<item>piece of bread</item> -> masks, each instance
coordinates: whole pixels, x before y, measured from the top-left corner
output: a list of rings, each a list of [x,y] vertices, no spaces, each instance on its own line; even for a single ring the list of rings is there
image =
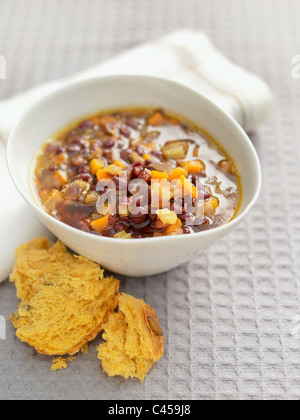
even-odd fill
[[[102,362],[102,366],[105,372],[110,376],[122,376],[126,378],[138,378],[142,383],[152,366],[163,356],[164,346],[164,341],[163,332],[160,326],[158,318],[154,310],[143,301],[120,292],[118,305],[119,312],[112,314],[104,328],[103,339],[107,341],[98,347],[98,357]]]
[[[98,265],[85,258],[76,256],[68,252],[65,246],[60,241],[53,245],[47,239],[39,238],[26,245],[22,245],[16,252],[16,263],[10,281],[15,282],[17,290],[17,295],[21,300],[18,309],[10,318],[17,330],[17,336],[21,341],[26,342],[42,354],[59,356],[68,354],[73,355],[79,352],[86,343],[93,340],[102,330],[110,315],[117,306],[118,299],[116,294],[119,289],[119,282],[112,277],[108,278],[103,278],[103,272]]]

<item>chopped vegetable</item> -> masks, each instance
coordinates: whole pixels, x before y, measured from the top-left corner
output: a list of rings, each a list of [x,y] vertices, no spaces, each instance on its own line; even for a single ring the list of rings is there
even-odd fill
[[[177,180],[182,176],[186,177],[186,176],[188,173],[189,172],[185,169],[181,168],[176,168],[169,177],[169,179],[170,181]]]
[[[98,181],[101,181],[105,179],[111,179],[111,178],[108,174],[104,169],[99,169],[97,172],[97,177]]]
[[[96,220],[92,221],[91,224],[93,228],[97,233],[101,233],[107,228],[109,220],[109,215],[108,215],[106,216],[105,216]]]
[[[152,116],[148,119],[148,121],[149,125],[157,127],[160,126],[164,126],[166,122],[166,121],[165,117],[159,112],[157,112]]]
[[[168,174],[166,173],[161,172],[153,170],[151,174],[153,180],[154,179],[161,180],[166,179],[168,178]]]
[[[198,197],[198,189],[195,187],[193,185],[189,180],[182,175],[177,182],[178,187],[179,186],[181,185],[184,193],[191,196],[195,199],[199,198]]]
[[[181,162],[181,166],[188,171],[188,173],[192,174],[196,174],[206,170],[205,165],[201,160],[196,160],[194,161]]]
[[[105,165],[104,161],[101,161],[97,159],[93,159],[90,163],[90,171],[92,175],[96,175],[99,169],[103,169]]]
[[[219,204],[220,204],[218,199],[214,197],[212,197],[206,204],[205,202],[204,209],[204,215],[210,218],[212,218],[214,215],[216,211],[216,210],[219,206]]]
[[[174,142],[169,142],[164,146],[162,150],[163,152],[164,158],[168,160],[178,160],[185,159],[188,149],[188,142],[178,141],[172,141]]]
[[[133,164],[139,162],[144,165],[145,163],[144,159],[136,152],[132,152],[129,157],[130,160]]]
[[[122,169],[126,169],[128,167],[126,165],[119,160],[118,160],[114,162],[114,165],[116,165],[122,168]]]
[[[85,199],[85,204],[96,203],[98,201],[98,197],[99,198],[97,193],[95,192],[92,192],[88,193]]]
[[[175,212],[168,209],[160,209],[162,210],[157,210],[156,213],[159,218],[163,223],[165,225],[173,225],[177,223],[178,218]]]
[[[122,167],[118,165],[114,164],[110,165],[104,169],[107,174],[112,177],[118,175],[122,171]]]
[[[53,161],[58,165],[64,164],[67,163],[68,159],[68,157],[67,153],[61,153],[61,154],[54,156]]]
[[[234,164],[234,163],[229,160],[226,159],[221,161],[220,160],[219,165],[220,169],[224,172],[227,172],[233,175],[235,175],[237,174],[237,170]]]
[[[176,224],[170,225],[164,232],[164,234],[169,236],[170,235],[181,235],[182,233],[182,222],[177,218]]]
[[[126,232],[127,231],[122,231],[114,235],[114,238],[123,239],[132,239],[132,235],[131,234]]]
[[[56,173],[56,175],[62,185],[66,184],[66,183],[68,179],[67,172],[62,170],[57,170]]]
[[[153,158],[153,157],[147,154],[145,154],[144,153],[143,158],[145,161],[150,160],[154,159]]]

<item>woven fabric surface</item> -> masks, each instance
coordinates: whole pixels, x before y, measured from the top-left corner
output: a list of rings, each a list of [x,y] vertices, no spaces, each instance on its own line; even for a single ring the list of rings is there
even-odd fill
[[[38,355],[34,350],[19,342],[10,323],[6,322],[6,340],[0,339],[0,399],[230,399],[299,399],[300,395],[300,226],[300,128],[298,112],[300,105],[300,83],[293,68],[292,58],[300,54],[300,4],[298,0],[91,0],[26,0],[0,0],[0,55],[5,57],[7,78],[0,81],[0,98],[3,99],[42,82],[66,76],[111,57],[129,47],[181,28],[188,27],[205,31],[216,45],[235,62],[264,78],[270,85],[276,98],[274,117],[251,136],[260,157],[263,170],[263,188],[258,204],[246,221],[234,232],[195,260],[171,272],[150,278],[135,279],[121,278],[121,289],[145,300],[157,310],[166,338],[166,355],[153,369],[142,385],[135,381],[109,378],[103,373],[96,355],[97,340],[91,345],[89,355],[81,355],[64,371],[50,373],[51,358]],[[7,320],[17,305],[14,286],[7,282],[0,286],[0,316]]]

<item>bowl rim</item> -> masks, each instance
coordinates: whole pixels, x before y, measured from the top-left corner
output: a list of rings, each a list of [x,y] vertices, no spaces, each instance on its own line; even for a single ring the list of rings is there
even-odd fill
[[[121,74],[109,76],[98,76],[69,82],[62,86],[36,100],[33,105],[29,106],[15,122],[7,140],[6,152],[6,156],[9,173],[14,184],[18,191],[27,203],[33,207],[40,215],[51,223],[55,223],[59,228],[67,230],[71,234],[83,235],[85,238],[89,238],[101,242],[106,242],[131,246],[142,243],[154,244],[160,242],[167,242],[185,240],[189,238],[199,239],[211,236],[213,233],[221,235],[239,224],[248,215],[255,205],[261,192],[262,184],[262,174],[261,165],[255,148],[247,134],[234,118],[229,114],[223,110],[210,99],[198,92],[178,82],[166,78],[143,75],[132,75]],[[18,184],[12,163],[14,135],[22,121],[38,110],[41,105],[46,103],[57,96],[76,88],[81,88],[89,84],[103,83],[123,78],[125,84],[127,80],[152,81],[166,83],[171,87],[185,89],[188,93],[199,96],[206,107],[210,108],[222,118],[227,120],[237,132],[237,134],[246,143],[251,154],[251,158],[256,167],[255,171],[257,180],[256,188],[252,199],[243,211],[229,222],[218,227],[190,235],[182,235],[147,238],[143,238],[131,241],[123,239],[105,237],[98,235],[92,235],[91,233],[82,231],[66,224],[54,218],[48,214],[34,201],[33,197],[29,198],[27,193]],[[222,145],[222,141],[218,140],[219,144]]]

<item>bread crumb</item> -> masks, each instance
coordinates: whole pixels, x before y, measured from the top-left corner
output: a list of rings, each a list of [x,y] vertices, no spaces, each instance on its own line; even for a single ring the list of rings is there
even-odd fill
[[[155,311],[143,301],[120,292],[119,297],[119,312],[112,314],[104,328],[103,339],[107,341],[98,347],[98,357],[102,362],[102,366],[105,372],[110,376],[121,376],[125,378],[138,378],[142,383],[153,366],[163,355],[164,347],[164,337]]]
[[[65,369],[68,367],[68,363],[72,362],[72,361],[76,360],[76,357],[72,357],[66,358],[59,357],[59,358],[54,359],[52,363],[51,371],[55,371]]]

